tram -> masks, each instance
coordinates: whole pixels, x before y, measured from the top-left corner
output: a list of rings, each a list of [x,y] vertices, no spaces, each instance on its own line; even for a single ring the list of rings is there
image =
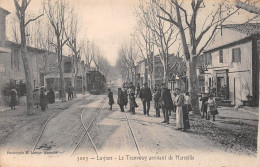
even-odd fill
[[[87,81],[87,91],[91,93],[89,94],[100,94],[104,92],[105,92],[106,88],[106,80],[105,76],[98,71],[90,71],[86,73]]]

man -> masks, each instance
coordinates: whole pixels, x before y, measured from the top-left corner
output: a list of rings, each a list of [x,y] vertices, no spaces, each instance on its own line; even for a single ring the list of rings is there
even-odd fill
[[[149,88],[147,83],[144,83],[144,87],[142,89],[141,87],[140,93],[140,97],[143,104],[143,112],[145,116],[147,114],[149,117],[150,103],[151,99],[152,101],[152,94],[150,88]],[[146,107],[147,104],[147,109]]]
[[[173,110],[173,102],[171,96],[170,90],[166,87],[165,83],[162,83],[161,86],[161,105],[164,117],[164,121],[161,123],[165,123],[169,124],[169,112],[172,108]]]

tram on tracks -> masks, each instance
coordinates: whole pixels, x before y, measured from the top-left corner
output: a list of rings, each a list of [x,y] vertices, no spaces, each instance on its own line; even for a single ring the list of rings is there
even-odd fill
[[[90,71],[86,73],[87,81],[87,91],[91,93],[89,94],[95,94],[97,95],[102,93],[106,91],[106,79],[104,75],[98,71]]]

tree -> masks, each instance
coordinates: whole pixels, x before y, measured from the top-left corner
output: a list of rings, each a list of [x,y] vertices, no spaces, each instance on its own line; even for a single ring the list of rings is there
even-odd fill
[[[138,55],[137,49],[135,47],[133,43],[128,43],[130,44],[124,43],[126,44],[122,44],[118,52],[118,55],[119,57],[117,61],[117,65],[121,72],[122,78],[123,78],[125,82],[134,82],[135,80],[136,71],[135,69],[136,65],[136,61],[135,60],[137,59]]]
[[[77,84],[77,77],[79,68],[78,66],[81,60],[80,47],[78,47],[78,43],[79,39],[78,40],[79,26],[80,28],[79,23],[78,17],[75,13],[74,10],[73,10],[70,15],[70,19],[67,23],[67,28],[65,29],[65,33],[67,40],[68,38],[67,45],[71,50],[73,54],[72,56],[73,64],[73,72],[72,70],[73,76],[73,84],[75,88]],[[76,94],[77,93],[74,93],[75,97],[77,97]],[[75,91],[77,90],[75,89],[74,89]]]
[[[65,87],[64,80],[62,62],[63,64],[63,58],[62,49],[68,40],[68,37],[66,40],[65,35],[65,28],[66,22],[71,11],[70,10],[68,6],[64,0],[54,0],[56,1],[46,0],[48,1],[44,3],[44,10],[48,18],[54,32],[56,39],[56,43],[53,43],[53,46],[55,46],[57,55],[58,57],[58,64],[60,76],[60,89],[62,101],[65,101]]]
[[[167,6],[162,5],[159,1],[153,0],[153,1],[157,6],[166,16],[158,15],[157,16],[162,19],[171,23],[177,27],[181,36],[181,39],[187,67],[187,72],[186,74],[188,78],[189,91],[191,96],[191,101],[193,110],[199,115],[198,89],[198,83],[196,66],[197,62],[197,57],[202,54],[205,48],[209,44],[211,40],[215,35],[218,27],[222,25],[228,18],[238,11],[238,9],[234,9],[229,5],[227,0],[224,0],[218,3],[218,4],[210,2],[207,3],[203,0],[191,0],[190,6],[188,6],[187,2],[179,3],[179,0],[171,0]],[[208,9],[205,7],[211,5],[214,7],[210,10],[206,10],[210,12],[210,13],[203,12],[203,9]],[[202,15],[206,16],[203,24],[197,24],[198,20],[202,21],[203,18]],[[188,31],[185,31],[187,27]],[[199,33],[199,28],[201,30]]]
[[[163,80],[166,84],[168,83],[169,75],[169,53],[169,48],[177,41],[178,37],[178,35],[174,26],[172,23],[167,22],[161,18],[156,16],[159,15],[164,16],[165,14],[164,13],[159,10],[161,9],[156,8],[152,1],[148,1],[145,5],[141,0],[139,7],[140,14],[139,12],[139,14],[140,20],[145,27],[149,29],[148,32],[151,31],[152,38],[153,38],[151,42],[156,46],[159,51],[159,56],[163,65],[163,72],[164,70]],[[166,6],[166,1],[162,1],[161,5]],[[148,58],[149,60],[149,55]]]
[[[33,95],[32,88],[33,90],[32,84],[30,68],[27,52],[26,37],[25,30],[26,32],[26,26],[31,22],[36,20],[42,16],[43,14],[36,17],[37,18],[31,19],[29,19],[26,23],[25,19],[26,15],[26,10],[31,1],[32,0],[22,0],[20,4],[18,0],[14,0],[14,2],[16,10],[16,14],[19,20],[20,24],[20,28],[21,46],[21,55],[23,62],[25,74],[26,82],[26,86],[27,104],[27,112],[29,115],[33,114]]]

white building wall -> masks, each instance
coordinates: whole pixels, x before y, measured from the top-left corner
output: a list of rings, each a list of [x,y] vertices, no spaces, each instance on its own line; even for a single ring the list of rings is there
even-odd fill
[[[216,87],[217,83],[216,78],[216,71],[220,70],[224,70],[228,69],[229,71],[228,75],[229,83],[229,99],[231,100],[231,104],[235,105],[236,104],[241,104],[243,100],[247,100],[246,96],[249,94],[252,95],[252,41],[232,47],[224,49],[223,50],[223,63],[219,63],[219,51],[214,51],[216,52],[211,53],[212,57],[212,65],[208,65],[208,70],[205,75],[205,92],[208,92],[209,88],[209,81],[211,77],[211,79],[212,85],[210,86]],[[241,62],[232,62],[232,50],[233,48],[237,48],[239,47],[241,51]],[[237,72],[240,71],[242,72]]]

